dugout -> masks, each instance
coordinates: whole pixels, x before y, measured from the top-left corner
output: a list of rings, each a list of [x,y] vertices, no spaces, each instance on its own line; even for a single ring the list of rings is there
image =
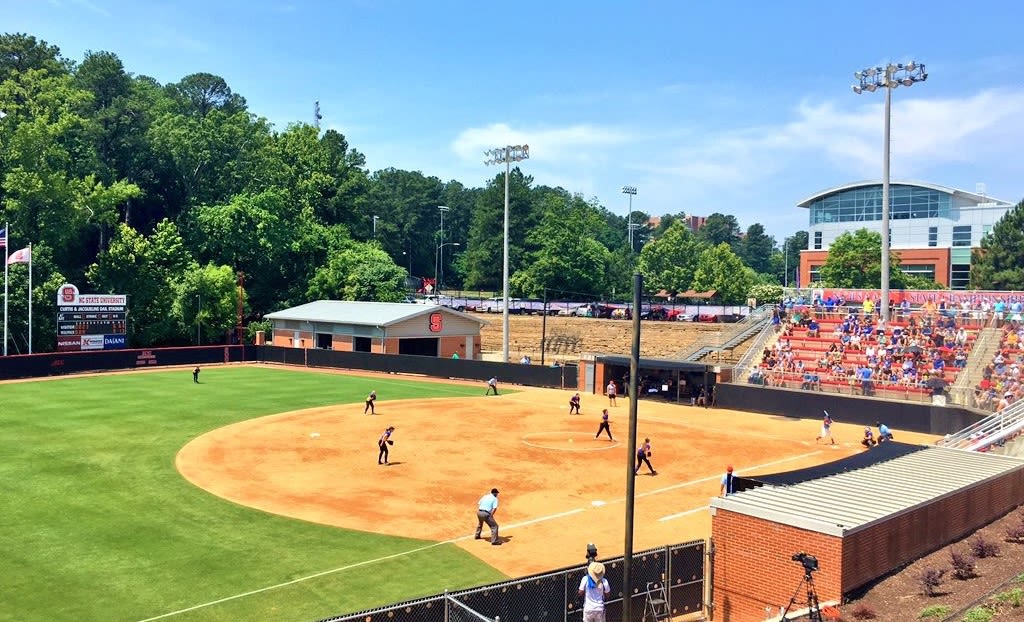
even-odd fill
[[[451,358],[457,354],[460,359],[477,360],[481,358],[481,327],[488,322],[465,313],[441,306],[407,303],[320,300],[268,314],[264,317],[273,324],[273,337],[270,345],[301,349],[321,349],[341,351]]]
[[[792,557],[803,552],[818,558],[818,570],[812,574],[820,602],[836,602],[907,564],[964,537],[1015,508],[1024,494],[1024,462],[1018,458],[938,447],[920,446],[890,441],[853,456],[811,468],[769,475],[744,476],[742,464],[736,464],[737,493],[711,501],[714,577],[714,619],[726,622],[763,619],[766,607],[785,606],[801,583],[805,568]]]
[[[641,398],[689,403],[699,395],[701,389],[705,387],[710,397],[717,381],[718,367],[684,360],[648,358],[641,358],[638,363],[638,390]],[[621,355],[592,355],[582,356],[579,364],[578,387],[579,392],[603,395],[609,381],[615,381],[619,395],[627,395],[630,372],[630,357]]]

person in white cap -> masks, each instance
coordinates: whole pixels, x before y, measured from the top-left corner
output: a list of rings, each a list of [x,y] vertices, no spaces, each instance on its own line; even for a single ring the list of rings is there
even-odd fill
[[[586,576],[582,577],[579,588],[579,596],[584,598],[583,615],[583,622],[605,622],[605,596],[610,593],[610,585],[605,576],[605,567],[601,562],[593,561],[588,565]]]

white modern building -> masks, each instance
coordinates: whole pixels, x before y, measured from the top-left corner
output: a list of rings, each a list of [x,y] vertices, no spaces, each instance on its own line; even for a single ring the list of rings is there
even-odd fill
[[[981,240],[1015,204],[981,194],[919,181],[890,181],[890,248],[900,258],[902,271],[929,278],[952,289],[964,289],[968,286],[972,249],[980,246]],[[809,209],[808,249],[800,252],[800,282],[805,284],[819,281],[818,272],[827,259],[829,246],[842,234],[864,228],[881,233],[882,205],[882,185],[880,181],[862,181],[835,187],[817,193],[799,202],[796,206]]]

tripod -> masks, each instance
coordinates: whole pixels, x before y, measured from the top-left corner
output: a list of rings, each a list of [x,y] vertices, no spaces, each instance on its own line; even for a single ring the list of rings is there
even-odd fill
[[[804,601],[808,608],[808,622],[823,622],[811,570],[805,568],[805,573],[802,580],[796,589],[780,619],[780,622],[786,622],[791,619],[787,617],[791,607],[801,601],[797,601],[797,596],[806,583],[806,601]]]

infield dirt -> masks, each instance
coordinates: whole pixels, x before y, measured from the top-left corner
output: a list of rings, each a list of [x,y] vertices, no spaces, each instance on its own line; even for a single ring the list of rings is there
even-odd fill
[[[625,484],[629,467],[626,445],[628,406],[623,399],[611,412],[616,442],[594,439],[605,399],[584,397],[582,416],[567,415],[568,391],[517,387],[517,392],[485,397],[482,384],[480,398],[446,398],[392,401],[380,395],[376,416],[362,414],[362,404],[310,409],[249,420],[207,433],[185,446],[177,457],[177,468],[190,482],[226,499],[269,512],[330,525],[439,542],[454,542],[510,576],[522,576],[580,562],[587,542],[597,543],[604,557],[623,552]],[[779,472],[827,462],[858,452],[859,426],[835,424],[837,447],[815,444],[818,421],[642,401],[639,405],[638,438],[651,437],[656,477],[643,471],[636,477],[635,550],[709,536],[708,500],[719,492],[719,480],[728,463],[740,474]],[[500,488],[498,518],[505,546],[488,547],[486,525],[483,540],[473,540],[477,499],[493,487]],[[377,438],[388,425],[396,425],[389,466],[377,466]],[[935,437],[898,431],[902,440],[931,443]]]

